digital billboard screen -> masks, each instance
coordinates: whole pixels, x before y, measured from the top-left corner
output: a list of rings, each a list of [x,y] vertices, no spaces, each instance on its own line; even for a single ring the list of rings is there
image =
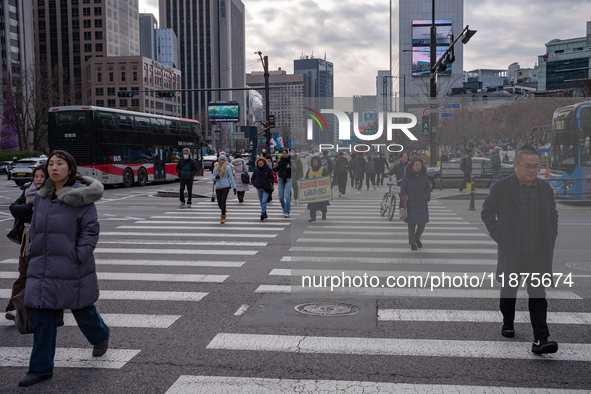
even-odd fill
[[[239,122],[239,102],[234,102],[209,102],[208,107],[208,117],[210,121],[215,122]]]
[[[413,20],[412,27],[412,76],[429,76],[430,72],[430,33],[432,20]],[[437,60],[441,57],[450,44],[449,39],[452,28],[452,20],[436,20],[435,23],[437,29],[436,42],[437,46],[436,51]],[[451,75],[451,65],[448,65],[447,71],[438,73],[438,75]]]

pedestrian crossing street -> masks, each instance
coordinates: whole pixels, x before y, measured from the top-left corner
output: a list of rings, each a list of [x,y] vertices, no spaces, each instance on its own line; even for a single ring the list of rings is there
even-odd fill
[[[135,221],[117,222],[114,227],[102,231],[95,253],[101,295],[97,306],[105,322],[112,328],[141,330],[171,330],[186,317],[183,313],[167,313],[166,303],[187,302],[187,309],[194,309],[231,276],[243,270],[246,263],[257,259],[265,248],[273,248],[281,232],[288,231],[292,239],[288,252],[276,254],[270,262],[265,260],[268,272],[251,291],[259,295],[333,297],[376,297],[376,325],[387,330],[403,323],[428,324],[478,323],[494,329],[499,335],[486,340],[415,339],[395,336],[348,336],[345,330],[341,336],[273,333],[255,328],[220,327],[202,351],[230,356],[246,353],[256,357],[265,354],[291,354],[298,358],[310,353],[326,357],[333,355],[439,358],[443,360],[456,359],[527,360],[535,371],[537,362],[577,363],[588,369],[591,362],[591,344],[581,343],[575,338],[558,338],[559,353],[539,356],[532,354],[529,336],[512,342],[500,338],[500,312],[496,309],[499,289],[441,287],[435,291],[425,288],[339,288],[330,294],[327,288],[301,286],[301,276],[368,275],[383,279],[388,276],[414,275],[425,277],[427,273],[444,272],[450,275],[482,276],[483,272],[494,272],[496,264],[496,245],[486,233],[438,201],[430,202],[430,221],[421,240],[424,245],[422,251],[409,251],[407,225],[395,217],[391,222],[379,215],[379,201],[334,200],[328,210],[328,218],[311,223],[305,206],[292,206],[292,219],[284,218],[277,200],[267,208],[269,220],[260,223],[260,205],[247,200],[244,204],[228,201],[228,220],[220,226],[218,204],[198,201],[191,209],[166,209]],[[330,379],[290,379],[282,373],[282,379],[241,376],[233,370],[226,376],[183,375],[167,389],[166,394],[239,392],[244,393],[318,392],[500,393],[582,393],[588,391],[519,387],[464,385],[412,384]],[[143,352],[141,347],[125,349],[119,343],[102,358],[91,358],[89,348],[57,347],[55,367],[123,369]],[[548,324],[588,329],[591,324],[591,313],[562,311],[549,313]],[[0,367],[27,367],[31,347],[0,345]],[[17,258],[0,259],[0,298],[4,303],[10,295],[10,286],[17,275]],[[428,309],[423,301],[415,308],[397,308],[395,302],[384,303],[379,300],[414,299],[436,299],[450,309]],[[548,299],[576,303],[584,301],[574,292],[557,288],[548,292]],[[515,318],[521,332],[529,331],[529,313],[520,311]],[[471,299],[490,299],[490,311],[470,307]],[[239,318],[250,313],[252,305],[242,304],[234,314]],[[72,314],[65,313],[65,327],[76,327]],[[121,305],[133,307],[139,313],[124,313]],[[0,318],[0,327],[14,324]],[[148,307],[154,301],[164,308]],[[290,310],[299,301],[294,297]]]
[[[175,291],[181,283],[195,284],[194,288],[199,290],[199,285],[223,284],[231,274],[245,264],[246,260],[256,255],[291,224],[290,219],[284,218],[279,204],[275,202],[268,207],[269,220],[260,223],[260,204],[252,202],[240,204],[231,199],[228,203],[228,218],[225,224],[220,224],[217,203],[199,202],[190,209],[169,208],[162,213],[143,218],[124,217],[126,224],[116,225],[115,231],[102,230],[95,254],[100,289],[100,297],[97,306],[106,324],[112,328],[153,329],[167,329],[184,316],[175,314],[158,314],[120,313],[116,303],[104,303],[104,301],[125,301],[136,302],[139,310],[148,302],[177,302],[198,303],[208,296],[208,291]],[[110,349],[105,356],[98,359],[91,357],[89,349],[69,348],[58,348],[55,360],[55,367],[104,368],[121,368],[140,353],[141,349]],[[18,276],[18,258],[0,259],[0,299],[5,303],[10,296],[12,283]],[[0,346],[0,367],[28,366],[31,348]],[[169,283],[170,291],[154,291],[142,288],[144,282]],[[77,327],[72,314],[66,312],[64,319],[65,327]],[[132,284],[136,290],[116,290],[117,283]],[[176,269],[193,270],[197,273],[174,273],[165,271]],[[12,322],[1,318],[0,326],[14,326]],[[121,218],[108,214],[103,220],[113,221]],[[295,206],[291,211],[296,214],[306,208]],[[199,270],[209,270],[212,274],[200,274]],[[122,266],[132,272],[118,272]],[[156,269],[159,273],[145,272]],[[166,257],[156,259],[151,256]]]

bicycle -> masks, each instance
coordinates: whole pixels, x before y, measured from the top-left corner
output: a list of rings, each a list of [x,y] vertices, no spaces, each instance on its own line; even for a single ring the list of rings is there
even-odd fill
[[[391,182],[387,182],[389,189],[385,194],[380,205],[380,213],[383,217],[387,211],[388,213],[388,220],[391,221],[394,215],[396,206],[396,194],[400,192],[400,187]],[[391,181],[392,179],[390,176],[389,180]]]

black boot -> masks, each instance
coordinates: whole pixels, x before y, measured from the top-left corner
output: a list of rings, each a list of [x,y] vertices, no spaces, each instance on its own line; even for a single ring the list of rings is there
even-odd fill
[[[53,375],[51,374],[49,375],[25,375],[19,382],[19,386],[30,386],[38,383],[44,380],[46,380],[51,379]]]

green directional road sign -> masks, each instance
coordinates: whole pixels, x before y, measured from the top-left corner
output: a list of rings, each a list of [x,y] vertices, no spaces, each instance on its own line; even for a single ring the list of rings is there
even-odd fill
[[[373,135],[377,134],[378,130],[379,129],[365,129],[364,131],[364,135]]]
[[[257,140],[257,144],[264,143],[268,142],[267,141],[265,137],[261,138],[258,138]]]

